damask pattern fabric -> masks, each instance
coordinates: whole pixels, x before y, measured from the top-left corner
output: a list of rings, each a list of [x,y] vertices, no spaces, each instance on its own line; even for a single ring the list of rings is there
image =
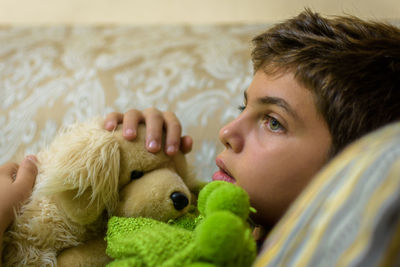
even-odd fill
[[[264,245],[263,251],[255,265],[272,267],[309,266],[329,267],[334,266],[400,266],[400,122],[372,133],[349,147],[340,155],[333,160],[313,181],[296,201],[284,217],[273,230]]]
[[[251,38],[266,29],[268,25],[176,26],[77,26],[37,27],[0,27],[0,164],[10,161],[20,161],[25,154],[31,153],[35,154],[51,140],[61,126],[114,111],[124,112],[131,108],[142,109],[153,106],[163,110],[174,111],[181,120],[185,133],[193,136],[195,142],[193,151],[189,156],[189,160],[195,168],[200,179],[208,180],[216,169],[214,161],[217,152],[221,147],[218,143],[218,130],[238,114],[237,107],[243,100],[243,91],[250,83],[252,76],[252,67],[250,59],[251,45]]]

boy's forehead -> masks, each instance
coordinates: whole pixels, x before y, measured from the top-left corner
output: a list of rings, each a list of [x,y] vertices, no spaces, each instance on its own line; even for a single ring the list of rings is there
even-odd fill
[[[257,97],[255,100],[255,104],[261,106],[269,106],[273,105],[278,107],[282,109],[287,113],[297,120],[301,120],[298,114],[297,113],[285,99],[279,97],[275,97],[266,95],[265,96]],[[245,90],[244,93],[244,97],[246,104],[247,102],[247,90]]]
[[[305,87],[297,81],[293,73],[289,72],[274,74],[269,74],[262,71],[257,71],[253,78],[253,80],[248,88],[243,92],[245,104],[251,103],[251,105],[256,105],[260,107],[274,106],[281,109],[295,119],[302,121],[307,119],[312,114],[315,116],[320,117],[320,115],[312,91]]]
[[[298,98],[306,99],[314,102],[314,97],[312,91],[305,87],[300,83],[297,80],[292,72],[286,72],[269,74],[259,69],[253,77],[253,79],[249,87],[245,89],[243,94],[246,101],[252,98],[275,97],[283,99],[290,103],[294,100]]]

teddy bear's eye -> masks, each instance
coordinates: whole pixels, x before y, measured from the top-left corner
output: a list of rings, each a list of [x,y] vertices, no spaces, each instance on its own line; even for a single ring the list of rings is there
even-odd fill
[[[131,177],[130,175],[131,180],[135,180],[141,178],[143,176],[144,172],[135,170],[131,172]]]

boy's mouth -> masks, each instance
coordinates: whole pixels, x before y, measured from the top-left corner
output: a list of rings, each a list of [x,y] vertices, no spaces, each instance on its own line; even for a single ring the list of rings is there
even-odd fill
[[[216,164],[219,168],[219,170],[214,173],[212,177],[213,182],[214,181],[218,180],[221,181],[225,181],[234,184],[236,183],[236,181],[228,171],[227,171],[225,166],[222,160],[218,158],[216,160]]]

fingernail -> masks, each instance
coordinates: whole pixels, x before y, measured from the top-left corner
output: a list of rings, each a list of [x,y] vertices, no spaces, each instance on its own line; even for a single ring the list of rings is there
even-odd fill
[[[24,165],[29,163],[33,163],[36,167],[38,163],[38,162],[37,158],[33,155],[27,155],[23,160],[21,164]]]
[[[176,152],[176,147],[172,145],[171,145],[167,147],[167,151],[165,151],[169,154],[172,154]]]
[[[105,128],[109,130],[114,130],[116,126],[114,122],[110,121],[106,123]]]
[[[36,157],[37,156],[31,155],[27,155],[25,159],[30,161],[36,164],[38,163],[38,161]]]
[[[125,136],[133,136],[135,133],[136,132],[132,129],[126,129],[125,132]]]
[[[154,140],[150,141],[150,142],[148,146],[149,148],[154,149],[158,148],[158,143]]]

